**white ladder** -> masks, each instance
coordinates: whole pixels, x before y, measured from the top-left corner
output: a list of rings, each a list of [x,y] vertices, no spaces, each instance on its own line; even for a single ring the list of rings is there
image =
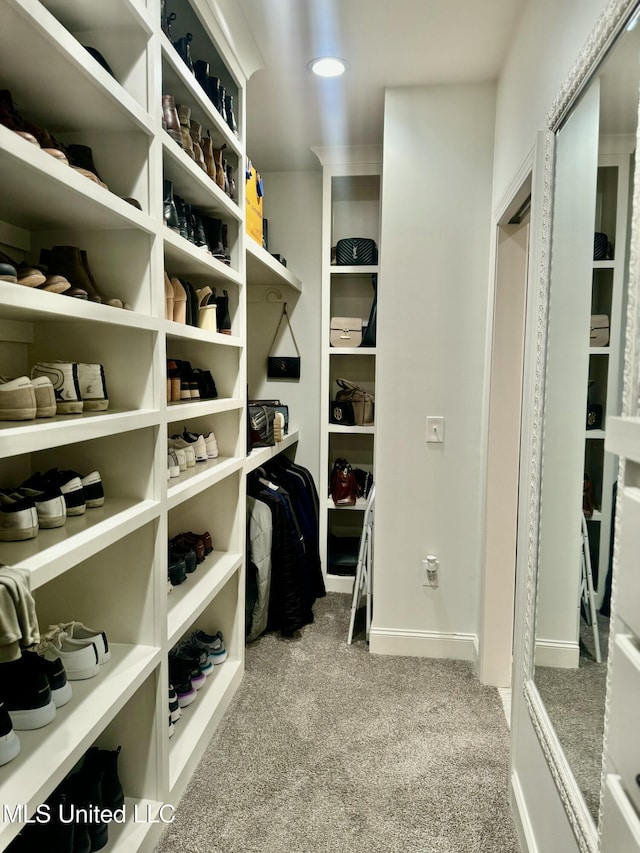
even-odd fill
[[[362,596],[365,595],[366,609],[366,639],[368,643],[371,623],[372,601],[372,578],[373,556],[372,543],[375,491],[375,484],[369,494],[365,509],[353,590],[348,640],[348,644],[352,645],[356,614]]]
[[[593,632],[596,663],[602,663],[597,618],[597,613],[595,599],[589,543],[588,527],[584,514],[582,514],[581,549],[581,599],[584,605],[586,613],[590,619],[590,624],[587,618],[587,624],[591,625]]]

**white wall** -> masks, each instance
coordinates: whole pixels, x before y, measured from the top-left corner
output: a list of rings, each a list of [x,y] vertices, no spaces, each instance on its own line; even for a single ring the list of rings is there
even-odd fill
[[[480,464],[483,380],[489,261],[495,87],[489,83],[387,90],[385,114],[380,284],[379,288],[376,465],[376,509],[373,651],[474,658],[477,633],[480,553]],[[421,560],[428,554],[437,554],[441,565],[439,589],[422,587]],[[445,441],[441,445],[425,443],[427,414],[445,417]]]
[[[255,398],[279,398],[289,406],[290,422],[301,430],[295,460],[310,470],[317,484],[319,480],[320,371],[321,253],[322,215],[322,175],[318,172],[264,173],[264,214],[269,223],[269,251],[286,257],[288,269],[302,281],[302,295],[296,296],[289,288],[280,290],[288,304],[290,319],[301,355],[301,382],[290,380],[275,381],[266,379],[266,359],[282,310],[282,304],[265,302],[266,293],[273,288],[252,285],[248,290],[248,378],[250,395]]]

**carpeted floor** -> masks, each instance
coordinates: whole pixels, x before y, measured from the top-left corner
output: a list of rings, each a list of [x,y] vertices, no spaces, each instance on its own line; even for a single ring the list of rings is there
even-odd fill
[[[471,853],[517,853],[519,849],[508,801],[509,733],[497,689],[480,685],[470,664],[463,662],[370,655],[362,639],[351,647],[346,644],[350,596],[331,593],[315,605],[316,621],[293,640],[267,634],[247,649],[245,679],[190,782],[172,823],[157,848],[158,853]]]

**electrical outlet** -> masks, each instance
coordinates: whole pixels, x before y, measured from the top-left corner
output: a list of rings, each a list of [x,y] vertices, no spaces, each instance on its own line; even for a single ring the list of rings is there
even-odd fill
[[[436,416],[427,416],[426,421],[426,443],[444,443],[444,417]]]
[[[423,575],[422,586],[436,588],[439,586],[439,560],[434,555],[429,555],[424,559],[422,561],[422,569]]]

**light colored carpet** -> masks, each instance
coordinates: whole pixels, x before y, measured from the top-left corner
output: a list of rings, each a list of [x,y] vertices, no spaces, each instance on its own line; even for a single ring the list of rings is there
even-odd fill
[[[175,816],[157,848],[158,853],[465,853],[517,853],[519,849],[508,802],[508,730],[497,689],[480,685],[469,663],[371,655],[362,640],[351,647],[346,644],[350,596],[331,594],[314,605],[316,620],[296,638],[285,640],[275,635],[265,636],[247,649],[245,678],[193,777]]]

